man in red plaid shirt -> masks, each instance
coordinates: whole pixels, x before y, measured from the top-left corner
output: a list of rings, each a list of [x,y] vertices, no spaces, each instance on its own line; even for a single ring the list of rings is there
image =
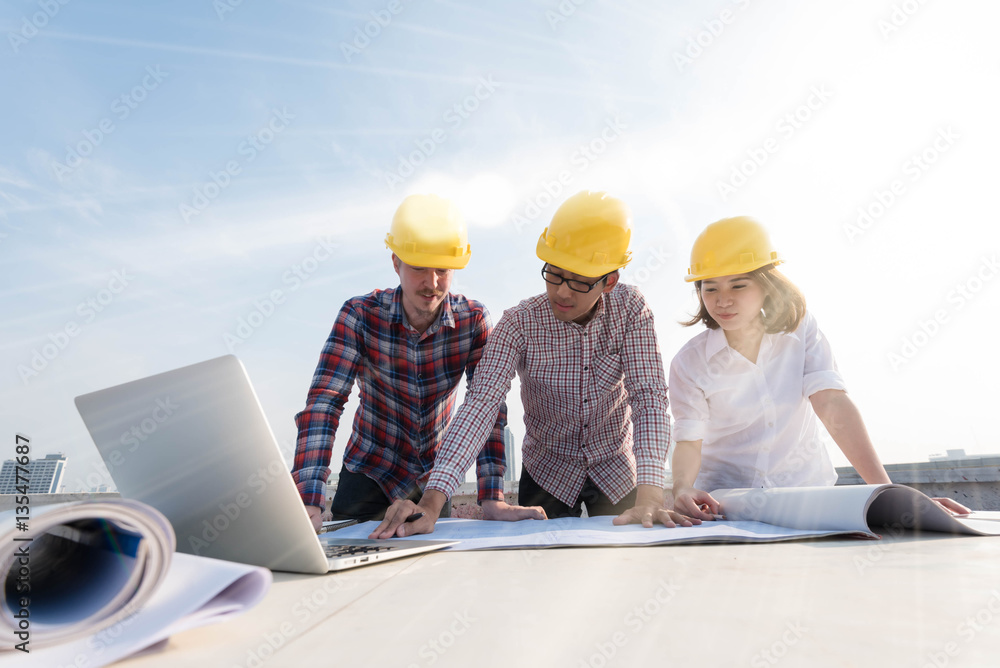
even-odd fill
[[[635,523],[692,526],[700,521],[663,508],[663,489],[670,425],[667,410],[667,387],[650,309],[638,289],[618,282],[618,270],[630,261],[631,215],[625,203],[604,193],[584,191],[570,198],[557,211],[536,246],[547,291],[506,311],[492,334],[466,398],[447,431],[419,506],[409,499],[395,502],[371,537],[384,538],[432,532],[439,511],[461,481],[474,456],[488,437],[489,426],[501,411],[515,372],[520,378],[526,428],[518,502],[540,505],[549,517],[580,516],[585,503],[589,515],[616,515],[615,524]],[[420,511],[425,515],[409,524],[405,518]]]
[[[432,195],[412,195],[399,206],[386,240],[400,284],[396,289],[380,290],[348,300],[342,307],[321,355],[303,411],[295,416],[299,432],[292,475],[315,528],[320,529],[334,435],[354,381],[358,381],[361,396],[330,511],[334,519],[380,519],[393,500],[419,497],[454,408],[456,390],[464,372],[470,385],[491,329],[490,317],[483,304],[449,292],[453,271],[465,267],[471,254],[464,222],[452,202]],[[508,506],[503,496],[505,405],[500,405],[474,458],[478,452],[479,500],[488,519],[517,519],[543,516],[540,510]]]

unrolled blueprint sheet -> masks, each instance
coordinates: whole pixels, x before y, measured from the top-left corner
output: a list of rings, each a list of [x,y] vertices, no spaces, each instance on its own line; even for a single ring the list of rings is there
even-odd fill
[[[713,492],[728,520],[707,522],[691,527],[655,527],[647,530],[640,525],[613,526],[611,516],[510,522],[452,519],[438,520],[432,538],[461,541],[448,550],[602,546],[628,546],[676,543],[741,542],[771,542],[837,535],[877,538],[884,528],[985,536],[1000,536],[1000,524],[995,513],[977,513],[967,518],[953,517],[921,492],[901,484],[723,490]],[[336,531],[336,537],[351,538],[366,537],[378,525],[375,521]]]
[[[634,546],[673,543],[736,542],[773,542],[856,532],[843,531],[790,529],[751,521],[730,522],[722,521],[705,522],[700,526],[668,528],[661,526],[648,529],[638,525],[613,526],[611,516],[589,518],[566,518],[550,520],[525,520],[514,522],[450,519],[439,519],[431,536],[418,536],[410,538],[456,540],[460,543],[446,549],[453,551],[492,549],[604,546]],[[373,521],[338,530],[334,535],[339,538],[366,538],[379,524]]]

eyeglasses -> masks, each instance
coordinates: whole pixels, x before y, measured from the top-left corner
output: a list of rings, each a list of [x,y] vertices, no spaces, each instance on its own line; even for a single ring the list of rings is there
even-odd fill
[[[589,293],[595,286],[606,278],[608,274],[600,277],[592,283],[588,283],[572,279],[567,279],[548,270],[548,266],[546,263],[541,270],[541,274],[544,280],[549,283],[555,285],[560,285],[565,282],[571,290],[582,293]]]

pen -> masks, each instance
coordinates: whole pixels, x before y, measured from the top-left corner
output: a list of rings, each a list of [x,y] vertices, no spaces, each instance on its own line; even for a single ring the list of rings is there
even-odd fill
[[[336,521],[324,522],[318,533],[321,534],[330,532],[353,525],[358,523],[358,520],[354,519],[355,520]]]
[[[711,513],[709,512],[710,508],[708,504],[702,504],[699,509],[703,512],[710,514],[713,520],[722,521],[726,519],[724,515]]]
[[[418,520],[424,516],[424,512],[418,512],[410,515],[405,519],[405,523],[409,523]]]

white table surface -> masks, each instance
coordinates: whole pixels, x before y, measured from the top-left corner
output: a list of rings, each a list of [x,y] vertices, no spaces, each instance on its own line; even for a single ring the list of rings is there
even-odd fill
[[[130,668],[176,667],[449,666],[761,666],[1000,666],[1000,538],[954,537],[936,534],[907,535],[880,540],[826,539],[780,543],[434,553],[323,576],[276,573],[274,585],[263,602],[239,619],[174,635],[164,649],[115,664]]]

